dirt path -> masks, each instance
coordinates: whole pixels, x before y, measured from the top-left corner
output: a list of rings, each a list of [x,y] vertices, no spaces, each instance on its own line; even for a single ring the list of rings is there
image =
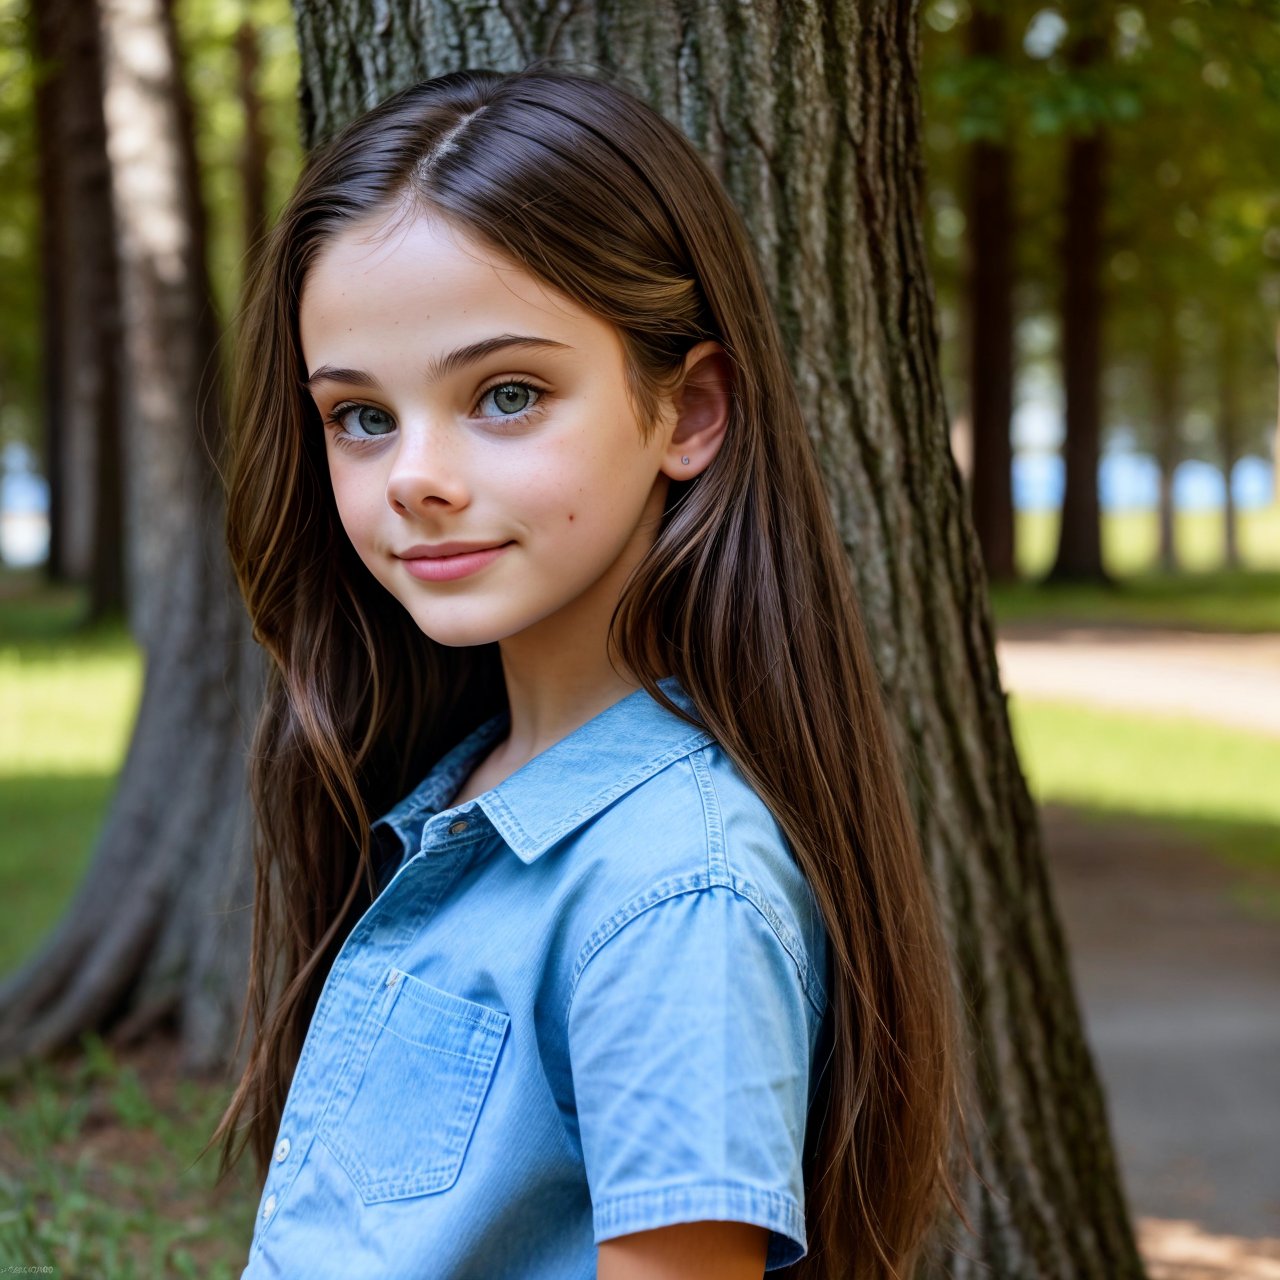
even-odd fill
[[[1280,738],[1280,636],[1219,634],[1159,629],[1071,626],[1057,623],[1001,627],[996,647],[1002,680],[1008,691],[1088,702],[1097,705],[1204,718]]]
[[[1155,1280],[1280,1280],[1280,924],[1249,913],[1231,894],[1242,873],[1224,868],[1200,847],[1137,824],[1095,823],[1058,806],[1045,806],[1042,820],[1055,896],[1070,946],[1072,969],[1089,1039],[1107,1092],[1112,1130],[1135,1223]]]

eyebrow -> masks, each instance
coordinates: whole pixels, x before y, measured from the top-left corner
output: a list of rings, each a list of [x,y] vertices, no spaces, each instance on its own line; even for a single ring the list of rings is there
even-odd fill
[[[498,351],[510,348],[543,349],[571,349],[567,344],[543,337],[532,335],[501,334],[460,347],[428,362],[425,369],[427,383],[435,383],[466,365],[474,363]],[[339,382],[357,386],[375,388],[380,384],[367,371],[322,365],[301,382],[303,388],[313,391],[318,383],[325,381]]]

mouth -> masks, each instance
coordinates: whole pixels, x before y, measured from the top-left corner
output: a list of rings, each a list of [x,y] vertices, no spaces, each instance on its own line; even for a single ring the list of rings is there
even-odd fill
[[[424,581],[443,581],[464,577],[483,569],[497,559],[514,543],[510,541],[492,547],[444,555],[430,555],[400,556],[408,572],[417,579]]]

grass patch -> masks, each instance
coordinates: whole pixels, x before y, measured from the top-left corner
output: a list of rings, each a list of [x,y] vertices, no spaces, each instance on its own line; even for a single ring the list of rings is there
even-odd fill
[[[1064,624],[1163,627],[1233,633],[1267,633],[1280,631],[1280,572],[1223,572],[1176,576],[1152,573],[1120,579],[1111,587],[1083,584],[1040,585],[1030,582],[993,586],[990,593],[996,624],[1053,622]]]
[[[1012,730],[1028,784],[1038,803],[1059,802],[1100,820],[1135,817],[1197,840],[1221,859],[1251,877],[1239,889],[1253,906],[1270,904],[1280,919],[1280,791],[1274,780],[1280,773],[1280,741],[1190,718],[1149,716],[1010,694],[1008,700]]]
[[[216,1147],[196,1165],[196,1155],[215,1125],[228,1096],[228,1085],[182,1080],[175,1067],[176,1045],[152,1046],[136,1065],[122,1060],[95,1034],[81,1038],[82,1052],[70,1060],[34,1064],[0,1086],[0,1254],[12,1265],[49,1268],[56,1275],[110,1276],[117,1280],[161,1276],[231,1280],[243,1270],[258,1197],[247,1155],[220,1188],[215,1185]]]
[[[31,571],[0,572],[0,778],[0,810],[5,816],[4,854],[0,861],[0,892],[9,907],[9,926],[0,939],[0,972],[11,970],[36,947],[70,901],[87,865],[115,787],[141,693],[143,670],[142,656],[120,618],[86,627],[83,589],[47,586]]]
[[[1158,564],[1158,517],[1155,509],[1104,512],[1101,522],[1103,560],[1108,571],[1120,577],[1152,572]],[[1191,575],[1221,571],[1224,564],[1224,521],[1221,511],[1181,511],[1175,517],[1174,540],[1180,569]],[[1241,567],[1248,571],[1280,572],[1280,503],[1265,508],[1240,511],[1237,524]],[[1033,580],[1048,572],[1056,554],[1060,515],[1057,510],[1017,512],[1015,529],[1019,572]]]
[[[1165,575],[1156,565],[1157,529],[1155,512],[1108,512],[1102,518],[1103,560],[1115,583],[1109,587],[1086,584],[1041,584],[1055,557],[1059,522],[1058,512],[1019,512],[1015,520],[1021,582],[991,588],[992,607],[997,623],[1041,622],[1168,627],[1236,632],[1280,632],[1280,506],[1241,513],[1239,526],[1243,568],[1223,570],[1221,550],[1222,521],[1220,512],[1183,512],[1177,517],[1176,534],[1184,572]]]

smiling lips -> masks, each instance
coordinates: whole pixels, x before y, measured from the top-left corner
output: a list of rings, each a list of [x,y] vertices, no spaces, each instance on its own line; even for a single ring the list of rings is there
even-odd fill
[[[446,542],[433,545],[418,544],[399,554],[408,572],[417,579],[425,581],[445,581],[468,576],[491,563],[512,544],[508,542],[500,545],[457,542]]]

